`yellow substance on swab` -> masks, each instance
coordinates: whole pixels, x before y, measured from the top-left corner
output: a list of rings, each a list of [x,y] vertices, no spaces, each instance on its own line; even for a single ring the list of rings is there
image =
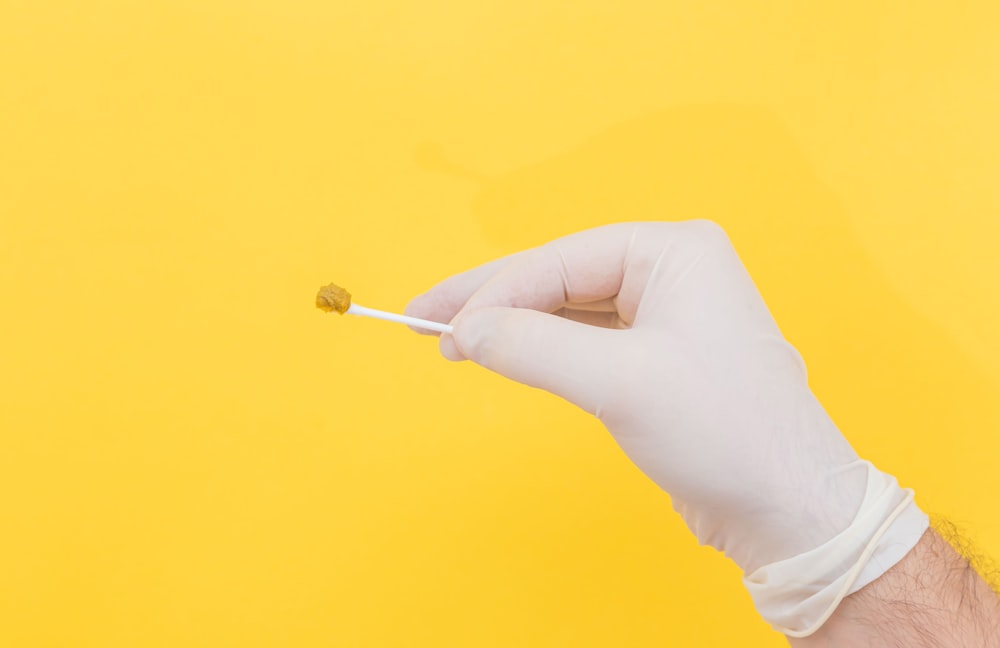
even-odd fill
[[[327,312],[331,312],[335,311],[341,314],[346,313],[350,307],[351,303],[351,295],[344,289],[332,283],[320,288],[315,301],[317,308]]]

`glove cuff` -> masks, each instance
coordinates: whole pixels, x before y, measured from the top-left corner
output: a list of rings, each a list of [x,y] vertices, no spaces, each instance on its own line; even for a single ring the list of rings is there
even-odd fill
[[[930,524],[928,518],[915,504],[913,490],[900,488],[895,478],[876,469],[869,461],[857,461],[868,468],[868,476],[865,497],[851,525],[832,539],[815,549],[759,568],[743,579],[758,611],[773,628],[791,637],[803,637],[814,633],[833,613],[844,598],[875,580],[902,559],[917,543]]]

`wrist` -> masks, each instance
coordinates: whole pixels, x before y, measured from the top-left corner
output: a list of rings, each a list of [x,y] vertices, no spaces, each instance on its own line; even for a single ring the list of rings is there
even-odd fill
[[[973,563],[984,566],[979,556],[959,554],[936,530],[928,530],[905,557],[879,578],[846,599],[819,631],[807,638],[789,640],[797,648],[828,646],[918,646],[961,647],[997,645],[997,629],[1000,618],[1000,600]]]
[[[876,579],[900,561],[918,542],[928,526],[927,516],[914,504],[912,491],[901,488],[893,477],[879,471],[868,462],[859,461],[867,469],[868,477],[863,501],[854,518],[844,530],[814,549],[761,567],[746,575],[744,581],[759,612],[775,629],[791,637],[801,637],[811,635],[830,617],[845,597]]]

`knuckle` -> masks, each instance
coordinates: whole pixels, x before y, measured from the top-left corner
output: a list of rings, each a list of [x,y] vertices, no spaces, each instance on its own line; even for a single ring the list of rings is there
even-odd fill
[[[724,228],[718,223],[712,220],[706,219],[700,219],[691,221],[690,222],[693,230],[697,236],[710,243],[729,243],[729,238]]]
[[[699,219],[682,222],[683,232],[682,239],[693,249],[699,249],[716,253],[722,253],[734,249],[731,241],[724,228],[716,222],[708,219]]]

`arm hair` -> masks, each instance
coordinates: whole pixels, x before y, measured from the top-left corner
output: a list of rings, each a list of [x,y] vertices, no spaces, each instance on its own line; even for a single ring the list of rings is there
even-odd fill
[[[827,646],[840,646],[882,648],[995,648],[1000,646],[1000,598],[997,594],[998,571],[992,562],[974,549],[950,521],[937,519],[909,554],[878,579],[845,599],[831,618],[811,637],[788,640],[793,648],[815,648]]]

